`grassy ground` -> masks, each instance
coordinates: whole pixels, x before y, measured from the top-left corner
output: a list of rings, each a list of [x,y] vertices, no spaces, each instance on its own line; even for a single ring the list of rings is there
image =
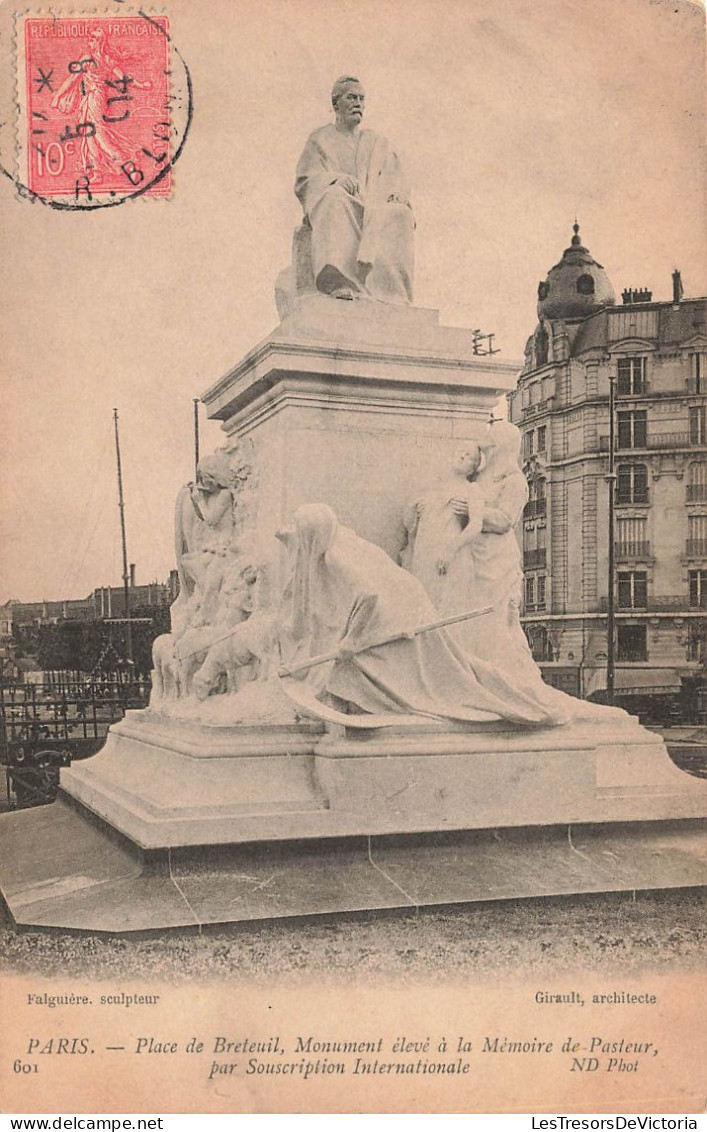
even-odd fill
[[[362,976],[439,981],[474,973],[478,975],[512,974],[514,970],[553,972],[585,970],[620,977],[651,969],[695,969],[704,955],[707,930],[704,893],[676,890],[669,892],[528,900],[423,911],[262,923],[209,929],[200,935],[193,932],[165,932],[135,939],[15,931],[6,913],[0,927],[0,966],[6,970],[50,976],[65,975],[99,978],[163,978],[174,983],[219,976],[252,984],[278,976],[347,980]]]

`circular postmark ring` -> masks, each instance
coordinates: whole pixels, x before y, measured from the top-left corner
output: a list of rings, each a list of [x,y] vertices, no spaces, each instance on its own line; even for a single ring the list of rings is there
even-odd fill
[[[0,166],[0,170],[13,181],[20,196],[61,211],[91,211],[113,207],[141,197],[167,198],[171,194],[173,170],[188,138],[193,112],[193,88],[188,66],[172,40],[167,16],[123,10],[115,15],[18,15],[16,33],[17,89],[16,174]]]

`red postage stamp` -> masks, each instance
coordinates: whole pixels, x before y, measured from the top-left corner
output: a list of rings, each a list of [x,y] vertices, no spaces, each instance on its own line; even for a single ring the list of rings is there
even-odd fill
[[[30,193],[45,199],[62,197],[80,207],[97,198],[119,201],[134,196],[167,197],[171,192],[173,143],[169,24],[165,16],[149,17],[141,14],[125,16],[24,17],[18,30],[19,172]]]

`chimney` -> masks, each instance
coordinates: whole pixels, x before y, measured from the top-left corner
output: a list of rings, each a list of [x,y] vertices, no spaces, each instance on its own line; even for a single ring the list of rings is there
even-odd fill
[[[133,588],[135,587],[135,575],[136,567],[135,563],[131,563],[129,567],[130,581],[130,587]]]
[[[683,297],[683,287],[680,270],[677,269],[672,272],[673,292],[673,306],[678,307]]]
[[[626,288],[622,293],[622,300],[624,305],[631,305],[635,304],[648,303],[652,301],[652,292],[646,287],[638,289],[634,288]]]

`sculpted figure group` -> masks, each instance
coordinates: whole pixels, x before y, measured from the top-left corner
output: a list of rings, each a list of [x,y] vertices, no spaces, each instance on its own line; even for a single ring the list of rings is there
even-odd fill
[[[235,533],[243,462],[222,451],[200,463],[196,482],[182,489],[177,504],[178,567],[182,590],[172,609],[172,632],[154,642],[153,707],[164,711],[172,700],[202,702],[215,695],[240,695],[255,682],[271,682],[305,713],[360,728],[439,718],[468,724],[504,720],[521,725],[557,725],[578,717],[606,716],[607,709],[584,703],[547,686],[532,658],[520,622],[521,558],[514,531],[527,497],[527,485],[519,464],[520,432],[506,421],[491,424],[481,442],[466,444],[457,454],[448,475],[410,502],[405,518],[408,536],[404,569],[379,548],[340,524],[331,507],[320,503],[298,507],[289,526],[276,533],[287,554],[286,584],[277,595],[267,595],[266,575],[246,539]]]
[[[215,692],[235,692],[264,673],[274,631],[273,617],[259,603],[264,584],[246,542],[237,533],[237,518],[244,487],[253,471],[237,450],[221,449],[200,461],[195,481],[182,488],[177,498],[175,518],[175,545],[180,591],[171,609],[171,632],[157,638],[153,645],[153,706],[170,700],[194,697],[202,701]]]

